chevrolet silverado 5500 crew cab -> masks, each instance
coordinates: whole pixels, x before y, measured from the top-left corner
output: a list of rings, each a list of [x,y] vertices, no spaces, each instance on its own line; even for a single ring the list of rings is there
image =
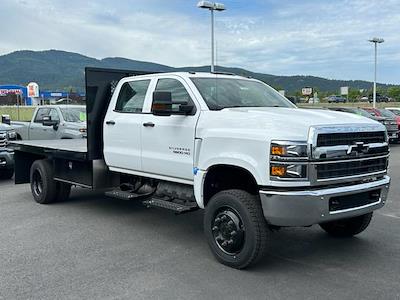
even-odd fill
[[[212,73],[168,73],[146,74],[142,72],[86,68],[86,82],[88,139],[55,141],[23,141],[14,143],[16,167],[15,183],[30,183],[33,196],[38,203],[49,203],[67,199],[72,185],[95,189],[107,188],[106,196],[133,201],[141,201],[145,206],[168,209],[180,214],[204,208],[204,232],[210,248],[217,260],[229,266],[241,269],[253,264],[266,253],[270,229],[286,226],[310,226],[317,223],[329,234],[342,237],[355,235],[366,229],[370,222],[374,210],[381,208],[387,199],[390,180],[387,173],[389,151],[387,133],[383,125],[365,117],[332,111],[299,109],[269,86],[257,80],[233,75]]]

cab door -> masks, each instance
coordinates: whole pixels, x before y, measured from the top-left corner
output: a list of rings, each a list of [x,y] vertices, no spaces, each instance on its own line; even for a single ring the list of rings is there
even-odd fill
[[[143,116],[142,111],[145,100],[148,95],[147,91],[151,81],[150,79],[134,80],[126,81],[122,84],[118,94],[112,99],[103,125],[104,143],[104,157],[107,164],[112,170],[128,171],[141,171],[142,167],[141,156],[141,133]]]
[[[170,116],[155,116],[150,112],[143,115],[142,126],[142,167],[144,172],[164,176],[193,181],[193,174],[195,131],[200,111],[193,100],[194,96],[184,80],[179,77],[158,78],[154,91],[162,91],[171,92],[173,102],[187,102],[194,105],[193,111],[188,115],[183,115],[173,114]]]
[[[44,126],[43,123],[43,117],[48,116],[50,112],[50,108],[39,108],[36,114],[34,121],[30,123],[29,130],[29,139],[34,140],[45,140],[52,139],[52,134],[54,131],[53,127],[49,126]]]

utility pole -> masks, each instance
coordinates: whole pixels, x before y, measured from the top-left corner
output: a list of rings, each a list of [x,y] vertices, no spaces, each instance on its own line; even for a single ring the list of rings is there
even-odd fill
[[[376,108],[376,91],[377,73],[377,44],[383,43],[384,41],[384,39],[375,37],[371,39],[368,41],[374,43],[374,75],[373,94],[373,108]]]
[[[215,37],[214,30],[214,11],[222,11],[226,10],[225,5],[220,3],[216,3],[208,1],[202,1],[198,2],[197,7],[210,10],[211,14],[211,73],[215,73],[215,50],[214,41]]]

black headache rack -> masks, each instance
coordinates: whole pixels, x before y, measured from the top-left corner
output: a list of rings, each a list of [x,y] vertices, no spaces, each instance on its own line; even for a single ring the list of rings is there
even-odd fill
[[[102,159],[103,157],[103,122],[113,93],[118,83],[122,78],[126,77],[158,73],[160,72],[152,72],[128,70],[108,69],[89,67],[85,67],[85,74],[86,98],[87,124],[87,156],[89,160]]]
[[[121,79],[126,77],[160,73],[158,72],[153,72],[85,67],[86,100],[87,126],[87,139],[59,140],[44,140],[11,142],[10,147],[15,150],[15,183],[29,183],[30,179],[30,167],[35,160],[46,158],[52,159],[54,167],[54,178],[59,181],[63,181],[82,186],[91,188],[104,187],[114,180],[103,161],[103,122],[114,90]]]

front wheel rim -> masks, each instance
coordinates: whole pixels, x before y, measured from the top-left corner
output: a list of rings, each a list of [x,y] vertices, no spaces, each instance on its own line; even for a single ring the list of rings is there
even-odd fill
[[[43,191],[43,182],[42,177],[39,171],[37,170],[35,170],[32,177],[32,184],[33,192],[34,192],[36,196],[41,196],[41,195]]]
[[[245,230],[243,222],[238,212],[230,207],[222,207],[216,214],[212,223],[211,229],[214,240],[219,249],[223,251],[224,253],[232,256],[238,254],[243,248],[245,240]]]

